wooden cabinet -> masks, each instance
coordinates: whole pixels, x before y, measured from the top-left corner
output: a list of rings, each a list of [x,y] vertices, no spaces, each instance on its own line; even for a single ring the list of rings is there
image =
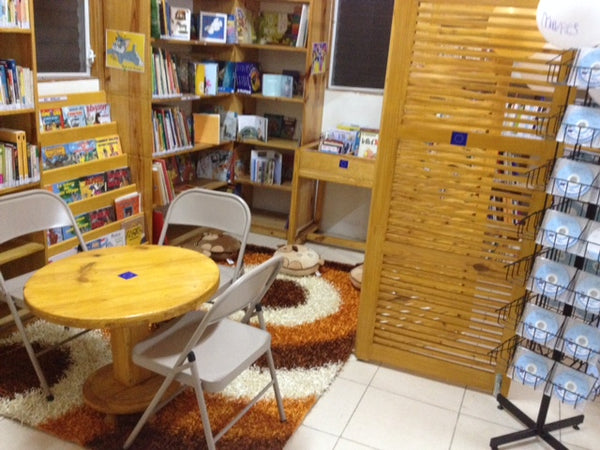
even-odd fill
[[[0,97],[0,128],[23,131],[26,143],[35,145],[37,141],[37,78],[35,43],[35,33],[33,23],[33,0],[27,3],[28,12],[13,23],[0,23],[0,60],[8,60],[16,65],[19,91],[14,98],[10,95]],[[13,242],[0,246],[0,265],[6,278],[23,272],[32,265],[42,264],[45,260],[43,235],[39,234],[24,241]],[[3,195],[39,186],[39,175],[27,176],[22,179],[9,180],[5,172],[0,183],[0,195]],[[0,161],[2,167],[1,174],[6,168],[6,158]]]
[[[266,142],[256,141],[235,141],[217,146],[211,145],[195,145],[180,151],[195,154],[225,149],[232,152],[234,162],[231,169],[231,183],[229,187],[243,196],[252,209],[253,231],[286,238],[292,191],[295,154],[298,147],[319,139],[327,73],[313,70],[313,43],[329,43],[329,31],[332,2],[323,0],[247,1],[232,1],[200,0],[172,3],[188,7],[195,13],[203,11],[233,14],[236,7],[242,7],[256,15],[261,11],[290,11],[295,7],[308,6],[308,30],[306,47],[249,43],[226,44],[151,38],[151,2],[143,1],[121,2],[109,0],[104,3],[104,27],[109,29],[142,34],[145,39],[145,49],[137,49],[144,54],[144,68],[142,72],[125,71],[113,68],[105,68],[104,85],[117,122],[124,125],[121,134],[124,146],[132,149],[130,164],[137,169],[137,184],[147,198],[152,198],[152,159],[166,156],[153,152],[152,115],[153,108],[174,104],[187,114],[201,112],[210,107],[217,107],[240,114],[262,115],[270,113],[295,117],[297,125],[294,139],[270,139]],[[233,93],[199,97],[184,95],[168,99],[153,98],[151,61],[153,48],[159,48],[179,56],[200,61],[205,60],[259,63],[262,73],[280,73],[284,70],[294,70],[300,73],[304,82],[303,93],[290,98],[250,94]],[[250,154],[253,149],[273,150],[282,153],[284,166],[282,184],[262,184],[251,181],[249,175]],[[151,205],[146,201],[147,222],[150,223]],[[301,214],[308,222],[310,213]],[[307,210],[313,207],[306,204]]]

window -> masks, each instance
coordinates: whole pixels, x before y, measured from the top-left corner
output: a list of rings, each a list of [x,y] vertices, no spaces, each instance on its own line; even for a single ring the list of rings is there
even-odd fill
[[[89,76],[93,55],[90,46],[89,0],[36,0],[34,4],[34,15],[36,39],[37,69],[40,78],[54,78],[80,76]]]
[[[332,66],[329,83],[331,88],[349,88],[363,90],[383,90],[384,86],[394,2],[393,0],[336,0],[333,29],[332,58]]]

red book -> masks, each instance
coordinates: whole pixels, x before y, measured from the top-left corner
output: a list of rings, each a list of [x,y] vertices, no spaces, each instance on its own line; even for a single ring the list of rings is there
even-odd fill
[[[114,199],[115,207],[116,219],[119,220],[132,216],[141,212],[141,194],[138,192],[134,192],[129,194],[118,197]]]

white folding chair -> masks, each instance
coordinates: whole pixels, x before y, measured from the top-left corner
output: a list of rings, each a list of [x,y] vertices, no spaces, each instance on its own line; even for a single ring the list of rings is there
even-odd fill
[[[260,302],[273,282],[283,263],[282,257],[274,257],[245,273],[216,298],[210,309],[206,312],[200,310],[191,312],[135,346],[133,350],[133,360],[136,364],[165,377],[164,381],[126,441],[123,448],[129,448],[150,416],[169,402],[188,386],[194,387],[208,447],[212,450],[219,439],[272,387],[278,405],[280,421],[286,420],[271,351],[271,336],[266,330],[260,306]],[[271,379],[242,411],[214,436],[212,431],[204,396],[204,392],[220,392],[234,379],[259,359],[262,355],[266,355]],[[227,318],[235,311],[256,310],[260,327]],[[184,385],[176,394],[161,402],[163,395],[174,380]]]
[[[230,193],[199,188],[194,188],[181,192],[170,204],[164,222],[158,242],[159,245],[163,245],[169,226],[174,225],[182,225],[213,228],[226,232],[240,241],[240,247],[236,261],[232,266],[219,263],[220,275],[220,283],[216,296],[243,273],[243,262],[246,245],[251,224],[251,215],[249,207],[243,199],[237,195]]]
[[[81,251],[87,251],[86,244],[77,225],[76,221],[68,205],[58,196],[48,191],[40,189],[35,189],[0,197],[0,245],[29,234],[59,227],[72,226]],[[53,397],[39,362],[38,357],[55,346],[36,353],[26,333],[21,316],[27,313],[23,297],[23,289],[25,284],[35,272],[34,270],[9,279],[5,279],[0,269],[0,300],[7,303],[13,319],[22,339],[23,343],[39,380],[40,384],[48,399],[52,401]],[[60,345],[80,335],[83,331],[56,345]]]

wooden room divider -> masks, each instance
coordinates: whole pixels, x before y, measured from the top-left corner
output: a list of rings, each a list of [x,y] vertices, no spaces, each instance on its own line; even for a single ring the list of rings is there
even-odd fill
[[[508,391],[507,383],[500,384],[508,363],[493,352],[514,335],[515,316],[501,321],[499,310],[525,294],[525,281],[511,273],[511,266],[533,255],[536,237],[523,228],[522,220],[546,208],[545,180],[556,154],[555,122],[567,102],[568,89],[551,81],[552,68],[566,55],[546,44],[536,25],[537,0],[434,0],[430,1],[402,0],[395,4],[382,116],[380,148],[377,158],[362,289],[356,353],[360,359],[380,362],[409,372],[484,391]]]

